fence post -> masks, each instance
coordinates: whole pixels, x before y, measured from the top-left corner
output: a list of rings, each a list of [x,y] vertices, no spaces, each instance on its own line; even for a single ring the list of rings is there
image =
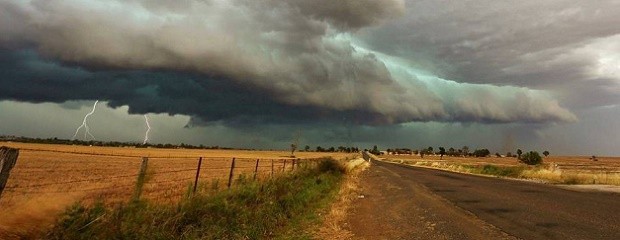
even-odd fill
[[[287,160],[285,159],[284,158],[283,168],[282,172],[285,172]]]
[[[298,169],[299,168],[300,160],[302,159],[298,158],[294,161],[293,167],[293,171],[296,165]]]
[[[274,161],[272,158],[271,163],[271,177],[273,177],[274,173]]]
[[[296,159],[292,159],[291,171],[294,171],[295,166],[296,162]]]
[[[148,163],[148,157],[143,157],[139,173],[137,179],[133,197],[132,201],[138,201],[140,198],[145,180],[147,167]]]
[[[4,147],[0,147],[0,198],[5,187],[9,177],[10,172],[16,163],[19,153],[19,149],[7,148],[9,147]]]
[[[259,159],[257,159],[256,162],[254,173],[253,179],[256,180],[258,168],[259,166]]]
[[[197,165],[197,170],[195,178],[194,186],[193,191],[193,193],[194,195],[197,189],[198,182],[201,168],[202,158],[203,157],[199,157],[198,166]]]
[[[227,186],[229,190],[230,188],[232,183],[234,171],[235,163],[235,158],[232,159],[232,160],[229,176],[228,182]]]

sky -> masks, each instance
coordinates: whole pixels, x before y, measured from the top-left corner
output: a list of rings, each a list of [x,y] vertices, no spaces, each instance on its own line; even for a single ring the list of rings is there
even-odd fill
[[[620,155],[620,37],[620,0],[575,1],[555,0],[456,1],[430,0],[211,0],[166,1],[160,0],[0,0],[0,106],[0,135],[71,138],[98,99],[97,109],[87,120],[91,134],[98,140],[142,142],[147,128],[143,114],[150,119],[149,143],[183,143],[266,149],[285,149],[297,138],[300,145],[378,147],[383,148],[405,147],[417,149],[429,146],[484,148],[503,153],[519,148],[561,155]],[[77,139],[93,139],[80,131]]]

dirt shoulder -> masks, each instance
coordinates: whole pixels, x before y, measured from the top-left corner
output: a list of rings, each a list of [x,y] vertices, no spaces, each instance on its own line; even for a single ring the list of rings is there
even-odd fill
[[[359,195],[360,191],[360,186],[361,174],[368,169],[370,165],[369,163],[360,158],[349,161],[346,167],[347,171],[347,175],[338,193],[339,197],[332,205],[331,207],[324,217],[323,223],[313,234],[316,239],[330,239],[337,240],[352,239],[353,234],[345,228],[347,214],[352,207],[352,204]]]

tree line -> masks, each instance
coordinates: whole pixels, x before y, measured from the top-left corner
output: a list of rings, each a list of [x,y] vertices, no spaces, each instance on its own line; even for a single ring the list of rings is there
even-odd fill
[[[470,152],[470,148],[466,146],[456,149],[453,146],[447,149],[443,147],[434,148],[429,146],[429,147],[417,150],[413,150],[409,148],[389,148],[384,152],[389,155],[419,155],[422,159],[426,155],[439,155],[442,160],[444,156],[457,157],[487,157],[491,156],[491,152],[486,148],[480,148]],[[515,155],[508,151],[504,156],[497,152],[495,154],[496,157],[505,157],[516,158],[521,162],[531,165],[536,165],[542,163],[542,156],[536,151],[523,152],[521,149],[517,149]],[[377,151],[376,146],[370,152],[376,155],[381,155],[384,153],[378,150]],[[545,149],[542,154],[546,157],[551,153]]]

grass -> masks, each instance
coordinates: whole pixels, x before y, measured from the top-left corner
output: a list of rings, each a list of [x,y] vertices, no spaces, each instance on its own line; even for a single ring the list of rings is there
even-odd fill
[[[299,226],[305,226],[320,219],[316,214],[317,210],[325,207],[335,198],[344,175],[345,169],[334,160],[328,159],[320,161],[317,166],[300,168],[295,172],[262,182],[249,180],[243,176],[239,178],[235,187],[227,191],[210,191],[190,197],[189,195],[176,205],[160,204],[144,200],[128,204],[110,207],[102,203],[89,207],[79,204],[70,207],[47,235],[45,239],[259,239],[266,238],[297,239],[312,238]]]
[[[515,178],[520,176],[522,172],[527,168],[523,166],[500,166],[487,164],[483,166],[480,172],[482,174],[491,175],[496,176],[511,177]]]
[[[444,169],[449,171],[487,175],[505,177],[527,179],[543,181],[555,184],[590,184],[613,185],[620,186],[620,174],[617,169],[613,164],[604,164],[602,169],[609,170],[609,172],[595,169],[590,166],[590,169],[581,170],[573,165],[564,165],[561,167],[556,166],[552,167],[553,163],[534,166],[529,166],[521,164],[505,165],[499,165],[487,163],[485,164],[471,164],[476,162],[470,161],[465,163],[461,163],[454,161],[424,161],[402,160],[389,160],[389,161],[413,165]],[[568,170],[562,170],[563,167]]]

